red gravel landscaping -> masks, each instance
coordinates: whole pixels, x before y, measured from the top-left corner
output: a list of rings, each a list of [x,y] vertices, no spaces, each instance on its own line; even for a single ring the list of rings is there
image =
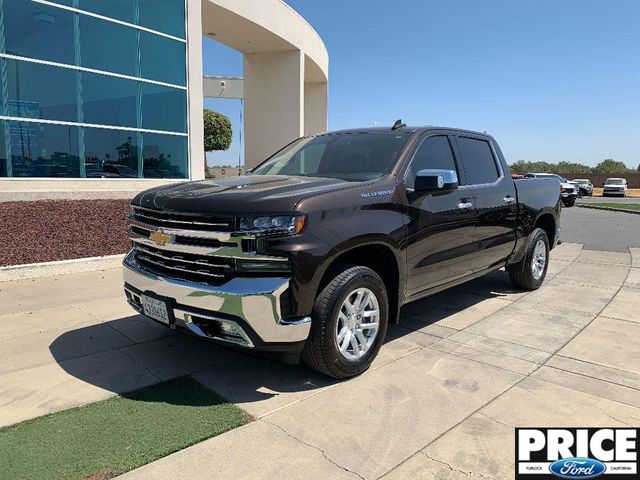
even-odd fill
[[[16,202],[0,202],[0,266],[14,265],[41,262],[127,253],[131,245],[127,235],[127,216],[130,211],[130,200],[47,200]]]

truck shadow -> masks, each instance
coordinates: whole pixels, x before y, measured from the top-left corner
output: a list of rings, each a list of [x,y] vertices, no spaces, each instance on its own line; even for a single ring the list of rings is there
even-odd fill
[[[125,396],[130,392],[146,386],[174,378],[189,375],[229,401],[238,404],[256,404],[249,411],[269,411],[340,382],[319,374],[302,364],[288,365],[268,357],[254,355],[227,348],[178,332],[172,331],[140,315],[133,315],[68,331],[56,338],[49,347],[51,353],[61,367],[70,375],[96,387]],[[436,325],[443,320],[489,298],[506,297],[514,294],[503,272],[497,272],[480,279],[407,305],[401,311],[400,326],[390,325],[380,356],[393,359],[395,349],[394,342],[428,325]],[[188,405],[191,400],[174,396],[160,401],[175,402]]]

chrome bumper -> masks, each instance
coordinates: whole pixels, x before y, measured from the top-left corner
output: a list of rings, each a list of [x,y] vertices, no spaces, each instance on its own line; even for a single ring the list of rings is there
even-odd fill
[[[272,343],[293,343],[305,341],[310,333],[311,318],[307,317],[285,320],[281,318],[280,299],[289,287],[289,277],[239,277],[233,278],[221,286],[212,286],[162,277],[147,271],[136,263],[134,256],[131,252],[123,260],[125,289],[128,301],[135,310],[142,313],[140,294],[148,292],[175,301],[172,308],[175,319],[175,326],[187,329],[198,336],[251,348],[255,348]]]

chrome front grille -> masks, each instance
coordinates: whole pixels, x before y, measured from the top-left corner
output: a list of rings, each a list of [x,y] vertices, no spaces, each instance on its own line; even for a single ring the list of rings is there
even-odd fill
[[[133,211],[132,215],[133,219],[147,224],[161,227],[194,230],[205,230],[223,232],[230,232],[235,230],[235,218],[228,217],[188,214],[157,210],[140,207],[133,207]]]
[[[135,260],[148,271],[164,276],[189,281],[218,285],[228,281],[233,275],[235,271],[233,259],[217,257],[205,257],[198,255],[172,251],[136,244],[134,248]]]

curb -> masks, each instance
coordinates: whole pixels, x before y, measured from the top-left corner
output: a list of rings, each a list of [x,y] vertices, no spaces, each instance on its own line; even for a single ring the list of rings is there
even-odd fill
[[[115,255],[56,261],[0,267],[0,283],[14,280],[33,279],[43,277],[75,273],[101,270],[120,267],[124,258],[124,254]]]
[[[583,208],[610,211],[626,213],[638,215],[640,215],[640,210],[631,210],[618,208],[604,207],[595,206],[580,204],[577,203],[574,205]]]

